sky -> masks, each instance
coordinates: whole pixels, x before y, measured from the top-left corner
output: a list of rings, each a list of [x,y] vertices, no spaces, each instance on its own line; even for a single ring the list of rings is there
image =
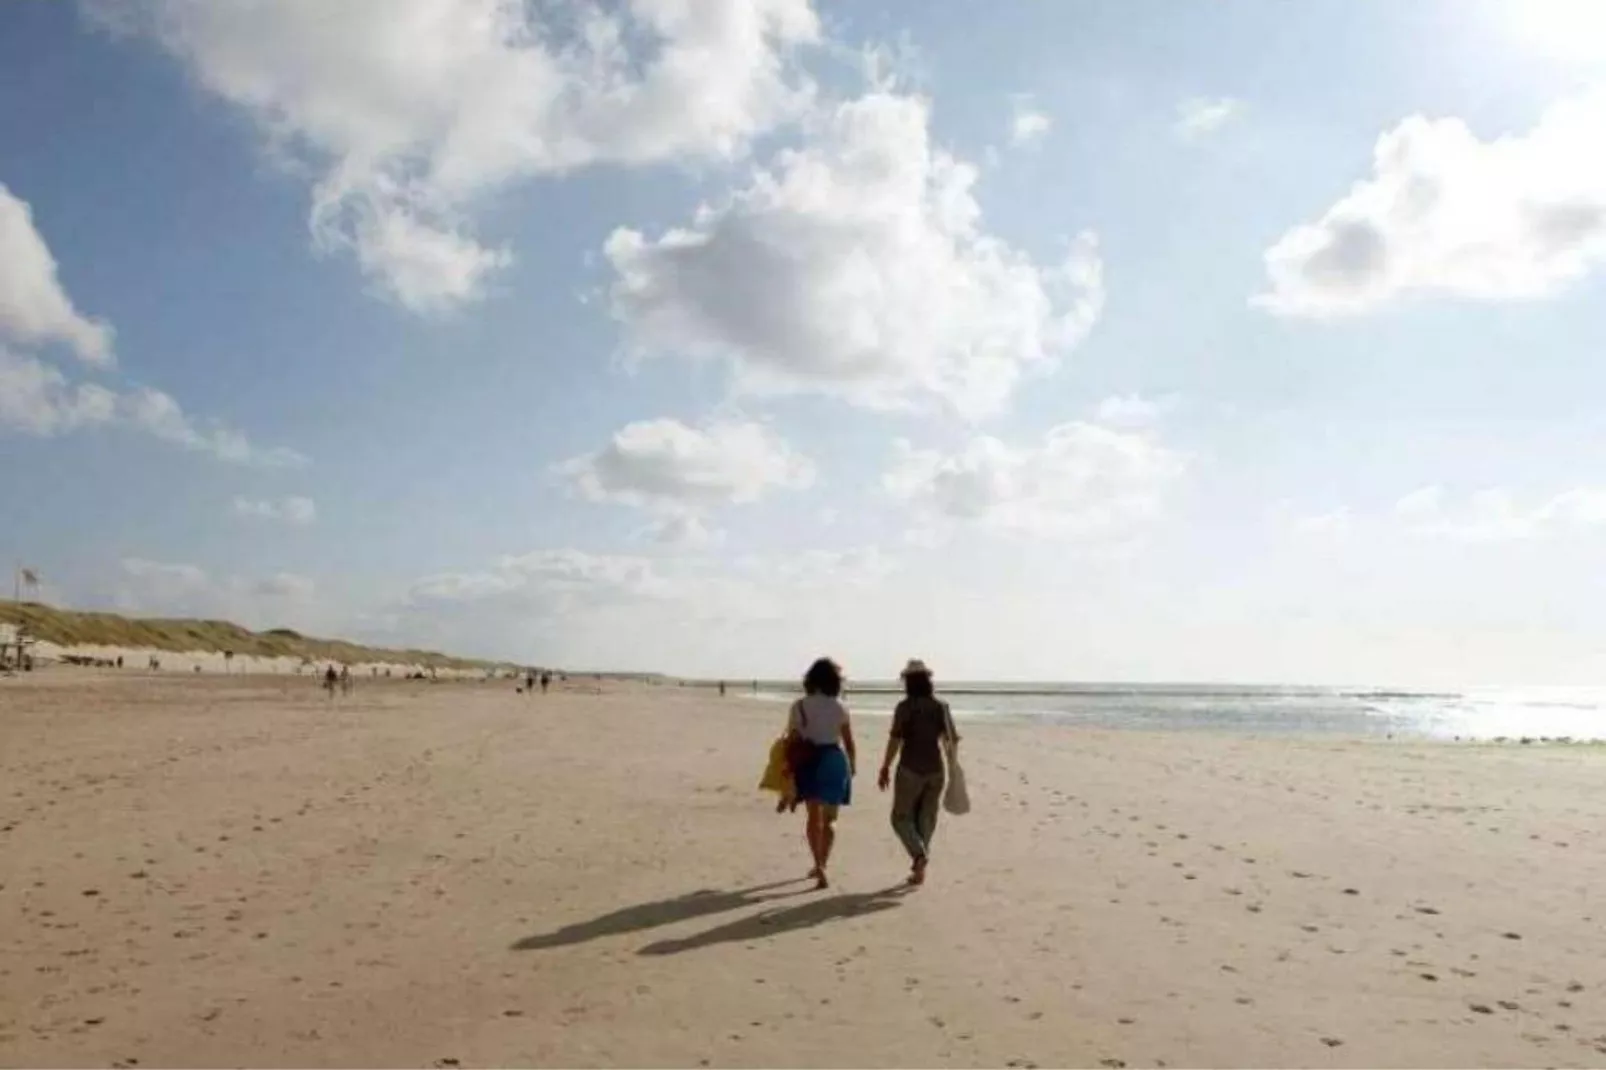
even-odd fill
[[[792,676],[826,653],[859,678],[889,678],[913,655],[947,679],[1264,682],[1450,686],[1606,683],[1606,20],[1591,0],[1003,1],[985,9],[961,0],[86,0],[0,4],[0,559],[38,572],[38,598],[73,607],[207,617],[548,665],[736,678]]]

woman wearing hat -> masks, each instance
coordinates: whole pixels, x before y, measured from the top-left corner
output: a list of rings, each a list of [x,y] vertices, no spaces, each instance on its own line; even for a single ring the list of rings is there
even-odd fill
[[[844,682],[840,667],[826,657],[812,664],[804,678],[805,696],[792,705],[788,720],[789,738],[803,745],[793,769],[797,798],[804,802],[807,812],[806,834],[814,865],[809,875],[817,880],[817,888],[829,887],[826,871],[835,838],[834,826],[841,806],[850,805],[852,780],[856,765],[856,749],[848,710],[840,699]]]
[[[945,784],[944,748],[957,748],[958,738],[948,704],[935,697],[932,672],[921,659],[912,659],[901,672],[906,696],[896,707],[878,785],[883,792],[893,785],[892,826],[909,855],[913,864],[909,883],[915,886],[924,882]],[[898,763],[894,785],[891,765],[896,757]]]

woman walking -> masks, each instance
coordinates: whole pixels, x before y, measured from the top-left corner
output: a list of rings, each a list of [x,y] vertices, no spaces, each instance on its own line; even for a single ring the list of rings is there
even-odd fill
[[[912,860],[910,885],[924,884],[946,780],[944,758],[945,747],[951,755],[959,742],[948,704],[936,698],[931,670],[920,659],[912,659],[901,673],[906,697],[897,705],[877,785],[883,792],[893,785],[892,827]],[[893,759],[898,762],[894,786],[892,773]]]
[[[793,767],[797,796],[805,805],[807,813],[806,835],[814,866],[809,875],[816,879],[818,889],[828,888],[827,868],[835,838],[835,824],[841,807],[851,803],[852,778],[856,769],[856,748],[848,710],[840,699],[844,682],[840,668],[828,658],[821,658],[812,664],[803,679],[805,695],[790,707],[787,733],[797,753]]]

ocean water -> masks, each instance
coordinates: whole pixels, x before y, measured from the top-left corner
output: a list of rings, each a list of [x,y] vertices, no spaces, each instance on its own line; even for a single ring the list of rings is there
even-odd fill
[[[1507,738],[1606,740],[1606,688],[1542,688],[1454,691],[1419,691],[1384,689],[1209,685],[1001,685],[973,683],[948,685],[941,690],[958,717],[1025,719],[1117,729],[1231,732],[1250,735],[1278,734],[1488,740]],[[874,715],[889,713],[902,693],[889,685],[853,687],[845,698],[853,710]],[[759,698],[788,702],[796,693],[785,687],[760,685]]]

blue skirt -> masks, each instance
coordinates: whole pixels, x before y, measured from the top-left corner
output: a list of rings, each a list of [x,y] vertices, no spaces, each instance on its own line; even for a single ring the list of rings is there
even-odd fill
[[[796,773],[798,798],[807,801],[814,801],[825,805],[844,806],[851,804],[852,781],[847,757],[839,745],[816,746],[813,757]]]

